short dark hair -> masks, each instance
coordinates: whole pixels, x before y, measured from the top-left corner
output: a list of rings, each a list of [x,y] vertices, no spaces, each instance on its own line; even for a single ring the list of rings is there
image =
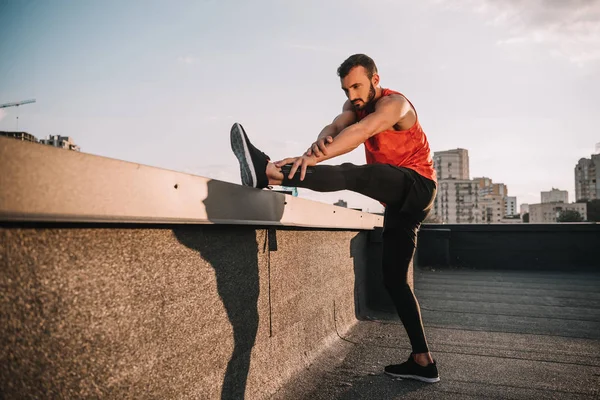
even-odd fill
[[[359,66],[365,67],[368,77],[370,80],[374,74],[378,73],[377,68],[374,61],[368,56],[364,54],[354,54],[345,60],[340,66],[337,71],[338,76],[343,79],[347,76],[352,68]]]

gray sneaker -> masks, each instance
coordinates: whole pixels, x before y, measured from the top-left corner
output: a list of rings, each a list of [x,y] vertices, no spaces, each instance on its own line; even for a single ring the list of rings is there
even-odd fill
[[[241,124],[235,123],[232,127],[230,133],[231,147],[234,154],[238,159],[240,166],[241,179],[243,185],[261,189],[268,187],[268,178],[266,174],[266,167],[270,158],[265,154],[252,145],[247,136],[244,129]]]

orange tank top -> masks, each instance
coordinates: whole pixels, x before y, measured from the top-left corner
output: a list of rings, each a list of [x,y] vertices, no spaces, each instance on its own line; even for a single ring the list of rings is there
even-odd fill
[[[395,166],[409,168],[415,171],[426,178],[438,182],[428,141],[416,114],[416,120],[413,126],[409,130],[398,131],[391,129],[381,132],[371,137],[364,143],[366,156],[367,164],[381,163],[382,164],[391,164]],[[382,96],[388,96],[392,94],[399,94],[405,97],[416,113],[416,109],[408,99],[400,93],[389,89],[382,89]],[[369,114],[364,110],[356,110],[358,122]]]

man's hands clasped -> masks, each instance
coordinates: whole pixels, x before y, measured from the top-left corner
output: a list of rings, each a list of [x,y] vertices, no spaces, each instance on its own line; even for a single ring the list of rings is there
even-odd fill
[[[318,158],[324,155],[328,155],[327,149],[327,145],[333,142],[333,136],[325,136],[327,137],[320,138],[315,142],[311,145],[304,155],[310,156],[314,154]]]
[[[327,145],[333,142],[333,136],[325,136],[327,137],[320,138],[310,146],[308,150],[301,156],[288,158],[273,163],[279,168],[283,167],[285,165],[292,164],[292,166],[287,179],[292,179],[296,172],[300,169],[300,180],[303,181],[305,177],[307,168],[311,166],[315,166],[317,163],[319,158],[328,155],[327,149]]]

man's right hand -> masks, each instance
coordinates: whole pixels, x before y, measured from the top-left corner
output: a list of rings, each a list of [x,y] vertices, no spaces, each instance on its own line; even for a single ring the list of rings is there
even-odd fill
[[[326,147],[328,143],[329,144],[333,142],[333,136],[325,136],[327,137],[320,138],[315,142],[311,146],[305,153],[304,155],[309,157],[314,154],[317,158],[328,154]]]

